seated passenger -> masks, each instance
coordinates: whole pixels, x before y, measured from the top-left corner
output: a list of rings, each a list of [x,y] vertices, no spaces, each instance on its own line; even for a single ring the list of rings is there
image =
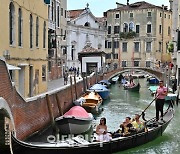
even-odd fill
[[[136,130],[136,132],[140,132],[145,131],[145,124],[139,120],[140,116],[139,114],[135,114],[135,117],[133,122],[132,123],[133,126]]]
[[[107,118],[102,118],[100,119],[100,123],[96,128],[96,133],[98,136],[97,141],[101,141],[99,142],[106,141],[110,141],[112,139],[111,134],[107,132],[106,119]]]
[[[130,117],[126,117],[124,127],[124,131],[123,136],[127,136],[134,132],[135,132],[135,130],[132,124],[131,119]]]

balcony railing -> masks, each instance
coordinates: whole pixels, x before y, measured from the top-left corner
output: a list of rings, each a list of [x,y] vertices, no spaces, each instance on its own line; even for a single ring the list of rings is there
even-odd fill
[[[136,37],[136,33],[133,31],[129,32],[120,32],[120,38],[128,39],[132,39],[132,38]]]

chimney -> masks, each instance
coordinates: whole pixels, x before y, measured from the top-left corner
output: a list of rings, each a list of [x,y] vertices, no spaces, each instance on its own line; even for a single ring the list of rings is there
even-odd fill
[[[127,5],[129,5],[129,0],[127,0]]]
[[[170,9],[172,12],[173,6],[173,0],[169,0],[170,5]]]

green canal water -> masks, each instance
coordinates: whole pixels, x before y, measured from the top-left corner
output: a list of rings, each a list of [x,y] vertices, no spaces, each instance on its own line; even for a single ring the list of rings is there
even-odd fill
[[[131,92],[123,89],[122,85],[116,84],[111,86],[110,99],[105,101],[103,107],[104,111],[99,115],[97,116],[95,122],[94,120],[94,125],[98,125],[100,117],[105,117],[107,120],[108,131],[112,131],[111,132],[115,131],[124,120],[127,116],[133,117],[135,113],[137,113],[141,114],[141,113],[149,104],[153,99],[148,88],[149,86],[146,80],[147,79],[139,79],[141,86],[139,93],[137,92]],[[121,153],[122,154],[179,154],[180,152],[180,121],[179,123],[180,118],[180,114],[179,107],[175,106],[175,116],[174,118],[168,126],[162,136],[153,141],[138,147],[127,150],[122,152],[118,152],[117,154]],[[149,119],[155,116],[155,103],[153,103],[146,111],[146,119]]]
[[[110,91],[110,99],[103,102],[103,112],[95,117],[96,120],[93,121],[94,130],[97,124],[98,125],[101,117],[105,117],[107,120],[108,131],[114,132],[115,131],[119,128],[119,126],[124,120],[126,116],[134,117],[134,114],[138,113],[139,115],[145,109],[154,98],[152,97],[150,92],[148,89],[149,85],[147,83],[146,79],[139,79],[139,81],[141,85],[140,91],[138,92],[131,92],[123,89],[122,85],[116,84],[111,86]],[[161,137],[159,137],[151,142],[148,143],[141,146],[124,151],[116,153],[117,154],[180,154],[180,114],[179,107],[175,106],[175,116]],[[40,135],[32,137],[29,141],[40,142],[47,142],[47,136],[52,133],[52,129],[51,128],[45,132],[41,132]],[[151,119],[149,118],[155,117],[155,103],[153,103],[146,111],[146,119]],[[93,132],[91,130],[89,134]]]

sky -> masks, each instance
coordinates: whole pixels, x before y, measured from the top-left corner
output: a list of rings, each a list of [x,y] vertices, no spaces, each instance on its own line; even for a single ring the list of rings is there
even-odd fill
[[[127,2],[127,0],[67,0],[67,9],[70,10],[83,9],[85,8],[87,3],[89,4],[89,7],[93,15],[97,17],[101,17],[103,16],[103,12],[104,12],[110,9],[116,8],[116,2],[124,4],[128,3]],[[163,3],[164,5],[169,7],[169,0],[129,0],[129,2],[130,4],[136,2],[141,1],[145,1],[152,4],[159,6],[162,6]]]

